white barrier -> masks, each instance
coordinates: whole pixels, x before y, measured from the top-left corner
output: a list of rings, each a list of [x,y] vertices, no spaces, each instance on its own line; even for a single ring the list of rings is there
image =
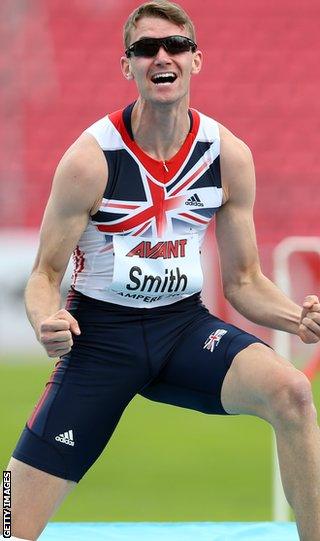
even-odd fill
[[[274,263],[274,281],[279,288],[287,295],[291,297],[293,292],[292,291],[290,273],[290,258],[293,253],[316,253],[320,255],[320,237],[288,237],[278,244],[274,251],[273,259]],[[290,508],[285,497],[280,476],[280,472],[276,448],[275,436],[273,439],[273,521],[286,521],[290,520]],[[288,359],[292,359],[291,342],[290,334],[279,331],[274,331],[274,349],[282,356]]]
[[[27,352],[33,354],[43,354],[43,350],[36,340],[32,329],[29,323],[25,312],[23,300],[23,293],[36,256],[38,241],[38,231],[32,230],[9,229],[0,231],[0,252],[1,256],[0,273],[0,284],[1,288],[0,303],[0,350],[1,358],[5,359],[7,355],[14,353],[20,354]],[[71,265],[69,265],[62,287],[64,292],[66,291],[72,274]]]

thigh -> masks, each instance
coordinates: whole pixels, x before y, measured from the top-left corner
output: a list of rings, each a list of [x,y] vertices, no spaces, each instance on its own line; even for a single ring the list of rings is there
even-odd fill
[[[222,402],[225,410],[230,413],[255,415],[268,420],[271,412],[270,405],[275,397],[279,397],[281,392],[288,383],[288,379],[294,378],[302,375],[289,361],[281,357],[271,349],[262,344],[253,344],[246,349],[237,354],[225,378],[222,388]]]
[[[57,477],[32,467],[22,462],[12,458],[6,468],[11,472],[12,486],[11,513],[12,535],[25,539],[35,539],[39,536],[49,520],[65,497],[74,487],[74,483]]]
[[[111,436],[127,404],[150,378],[149,366],[143,355],[143,336],[138,323],[132,323],[124,328],[123,322],[113,323],[111,327],[100,319],[96,321],[91,313],[91,320],[87,317],[86,325],[81,321],[82,334],[76,338],[71,352],[59,361],[35,409],[22,433],[13,455],[17,459],[43,471],[68,480],[79,481],[101,453]]]
[[[177,344],[160,374],[146,387],[139,393],[149,399],[213,414],[223,414],[227,413],[221,401],[221,389],[226,375],[236,355],[251,344],[261,342],[260,339],[207,313],[204,317],[203,313],[198,321],[194,321],[181,335]]]

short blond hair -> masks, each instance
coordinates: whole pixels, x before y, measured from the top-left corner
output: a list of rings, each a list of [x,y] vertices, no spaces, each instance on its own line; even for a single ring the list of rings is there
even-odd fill
[[[125,24],[123,33],[125,49],[127,49],[130,45],[130,34],[132,29],[136,27],[138,20],[144,17],[158,17],[169,21],[179,26],[184,27],[192,40],[196,41],[194,24],[187,14],[178,4],[165,0],[153,0],[145,3],[137,7],[129,16]]]

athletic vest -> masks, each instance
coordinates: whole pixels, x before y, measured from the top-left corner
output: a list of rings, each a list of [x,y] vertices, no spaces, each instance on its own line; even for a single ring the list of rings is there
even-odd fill
[[[107,161],[109,174],[100,208],[91,218],[73,254],[74,265],[73,288],[89,297],[126,306],[149,308],[168,305],[201,291],[202,285],[202,273],[200,259],[200,247],[207,228],[216,211],[222,205],[222,194],[220,168],[220,140],[217,122],[193,109],[189,110],[190,131],[179,152],[170,160],[162,162],[147,155],[134,141],[131,128],[131,114],[134,103],[122,110],[117,111],[99,120],[86,130],[98,141]]]

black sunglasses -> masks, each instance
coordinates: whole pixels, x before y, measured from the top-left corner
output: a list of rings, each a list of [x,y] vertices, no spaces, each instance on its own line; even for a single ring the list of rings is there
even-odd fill
[[[135,42],[126,49],[125,54],[128,58],[132,55],[138,57],[146,57],[150,58],[156,56],[162,45],[169,54],[173,55],[189,51],[195,52],[197,49],[197,45],[194,41],[187,37],[179,35],[174,35],[162,38],[143,38]]]

